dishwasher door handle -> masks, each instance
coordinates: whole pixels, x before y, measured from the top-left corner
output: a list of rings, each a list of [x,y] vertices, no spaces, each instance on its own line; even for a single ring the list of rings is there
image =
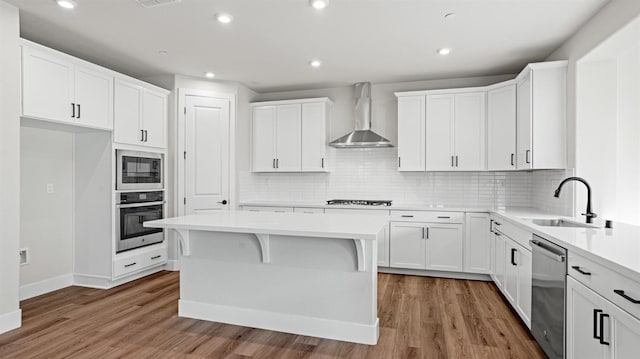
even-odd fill
[[[534,250],[535,249],[537,248],[539,253],[558,262],[565,262],[566,258],[567,257],[563,254],[558,253],[554,251],[546,246],[541,242],[536,240],[531,240],[530,242]]]

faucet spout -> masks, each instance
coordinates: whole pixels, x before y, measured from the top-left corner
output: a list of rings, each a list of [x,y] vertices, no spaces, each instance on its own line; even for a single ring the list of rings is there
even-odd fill
[[[584,184],[587,190],[587,201],[586,212],[581,215],[586,215],[586,223],[592,223],[593,218],[597,218],[597,214],[592,212],[591,207],[591,188],[588,182],[584,179],[580,177],[568,177],[561,182],[557,188],[554,193],[554,197],[559,198],[562,188],[564,184],[571,181],[575,181],[580,182]]]

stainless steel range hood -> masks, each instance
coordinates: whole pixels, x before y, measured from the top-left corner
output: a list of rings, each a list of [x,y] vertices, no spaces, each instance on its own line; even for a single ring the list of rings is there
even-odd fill
[[[393,147],[390,141],[370,130],[371,124],[371,85],[368,81],[354,84],[355,94],[355,130],[331,142],[330,146],[338,148],[376,148]]]

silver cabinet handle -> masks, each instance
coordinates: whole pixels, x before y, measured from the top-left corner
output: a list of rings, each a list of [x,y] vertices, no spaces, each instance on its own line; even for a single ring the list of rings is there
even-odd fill
[[[458,167],[458,157],[456,154],[455,159],[455,167]]]
[[[280,159],[276,158],[276,168],[279,169],[279,160]]]
[[[429,239],[429,227],[425,227],[426,233],[426,239]]]
[[[454,167],[454,157],[452,154],[451,159],[451,167]]]
[[[325,164],[324,166],[324,161],[325,161],[323,157],[321,160],[321,168],[323,168],[324,170]]]
[[[398,156],[398,168],[401,168],[401,158],[402,157]]]
[[[530,164],[531,162],[530,156],[531,150],[526,150],[525,155],[525,159],[527,164]]]

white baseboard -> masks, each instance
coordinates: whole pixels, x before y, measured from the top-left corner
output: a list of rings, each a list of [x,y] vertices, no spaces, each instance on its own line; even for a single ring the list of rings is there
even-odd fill
[[[486,274],[467,273],[455,272],[439,271],[427,270],[407,269],[384,267],[378,267],[378,273],[384,273],[410,275],[433,277],[441,278],[458,279],[471,280],[488,281],[492,281],[490,275]]]
[[[170,271],[179,271],[180,269],[180,261],[178,260],[168,260],[166,264],[165,265],[164,269]]]
[[[0,334],[7,332],[20,327],[21,325],[21,310],[20,309],[4,314],[0,314]]]
[[[136,280],[154,273],[164,270],[164,266],[161,265],[138,272],[138,273],[121,278],[113,280],[109,277],[105,277],[92,275],[76,274],[74,276],[74,285],[84,287],[100,289],[109,289],[131,281]]]
[[[183,300],[179,300],[179,316],[243,326],[316,337],[373,345],[377,344],[379,333],[379,321],[376,317],[375,324],[371,325],[288,314],[251,309],[241,308]]]
[[[19,288],[19,300],[23,300],[35,297],[44,294],[57,290],[71,286],[74,282],[74,278],[73,274],[67,274],[55,277],[29,284],[24,285]]]

